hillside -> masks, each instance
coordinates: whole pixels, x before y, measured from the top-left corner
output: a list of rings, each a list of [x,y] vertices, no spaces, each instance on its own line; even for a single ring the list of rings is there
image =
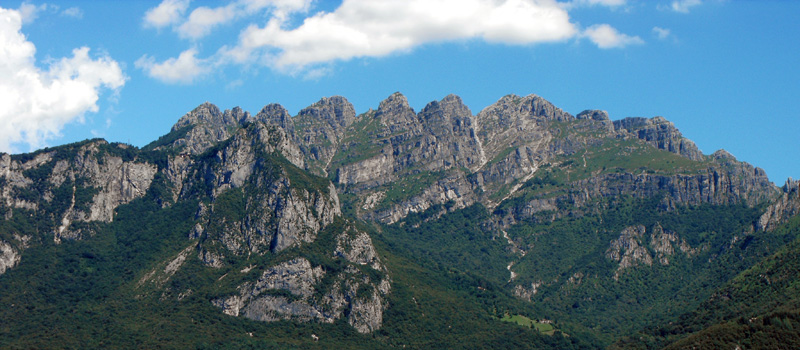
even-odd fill
[[[360,115],[344,97],[324,98],[292,116],[280,105],[270,104],[254,115],[237,108],[223,111],[207,102],[181,117],[168,133],[141,149],[97,139],[0,158],[0,271],[1,305],[0,347],[7,348],[250,348],[397,348],[576,348],[685,346],[713,334],[781,325],[780,338],[794,333],[796,291],[788,276],[795,261],[798,210],[797,181],[776,188],[761,169],[739,161],[723,149],[706,156],[665,117],[612,119],[604,111],[588,110],[573,116],[540,97],[508,95],[474,115],[454,94],[414,112],[403,95],[396,93]],[[718,300],[758,300],[765,298],[776,301],[749,309]],[[758,282],[766,274],[786,285]]]

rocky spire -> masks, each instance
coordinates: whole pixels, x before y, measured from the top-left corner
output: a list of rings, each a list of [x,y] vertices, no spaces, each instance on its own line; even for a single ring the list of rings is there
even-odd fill
[[[255,120],[263,122],[267,124],[280,126],[290,135],[295,135],[294,122],[290,114],[281,104],[273,103],[262,108],[260,112],[256,115]]]

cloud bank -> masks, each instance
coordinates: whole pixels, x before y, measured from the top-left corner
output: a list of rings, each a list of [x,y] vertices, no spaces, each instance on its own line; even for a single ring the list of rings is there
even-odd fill
[[[28,22],[36,11],[29,12],[0,8],[0,77],[0,107],[0,148],[1,152],[13,152],[24,151],[16,147],[27,145],[30,150],[43,146],[48,139],[59,135],[66,123],[83,120],[85,112],[96,112],[99,108],[97,104],[101,90],[106,89],[118,90],[124,85],[126,79],[117,62],[107,56],[92,59],[89,54],[90,49],[86,47],[77,48],[72,51],[72,56],[50,61],[46,70],[41,69],[35,65],[35,45],[26,39],[25,35],[21,32],[23,21]]]
[[[179,37],[196,41],[212,33],[215,29],[254,15],[267,19],[262,24],[252,23],[240,32],[238,40],[219,48],[215,54],[205,59],[198,59],[196,49],[185,50],[179,57],[157,62],[152,57],[143,56],[136,65],[152,77],[167,83],[188,83],[217,67],[228,64],[262,64],[283,72],[318,71],[319,65],[367,57],[380,57],[410,51],[424,44],[458,41],[480,40],[485,42],[509,45],[528,45],[552,42],[561,42],[585,37],[602,49],[618,48],[643,43],[641,38],[620,33],[608,24],[596,25],[583,30],[570,21],[568,9],[578,6],[595,6],[619,7],[626,4],[626,0],[581,0],[565,3],[549,0],[346,0],[331,12],[319,12],[303,17],[301,21],[291,21],[293,15],[308,12],[311,0],[238,0],[219,7],[198,7],[182,18],[188,3],[180,0],[164,0],[161,4],[147,12],[144,19],[145,26],[161,28],[169,24]],[[175,76],[178,71],[184,72],[185,77]]]

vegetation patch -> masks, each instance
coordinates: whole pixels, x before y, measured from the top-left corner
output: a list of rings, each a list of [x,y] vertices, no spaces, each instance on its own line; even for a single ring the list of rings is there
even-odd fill
[[[551,335],[555,334],[555,329],[550,321],[546,321],[542,322],[533,320],[525,316],[521,315],[514,315],[506,314],[499,320],[505,322],[514,323],[520,326],[529,328],[534,329],[540,333]]]

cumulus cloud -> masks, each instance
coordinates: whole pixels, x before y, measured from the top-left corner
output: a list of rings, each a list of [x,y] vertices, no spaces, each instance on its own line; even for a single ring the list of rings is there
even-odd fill
[[[166,83],[176,83],[189,84],[211,71],[210,61],[197,58],[197,50],[193,48],[184,51],[176,58],[170,58],[161,63],[157,63],[154,58],[146,55],[138,59],[135,63],[136,67],[142,69],[151,77]]]
[[[663,40],[668,38],[671,34],[671,30],[663,28],[657,26],[653,28],[653,31],[659,39]]]
[[[702,4],[702,0],[676,0],[671,3],[670,8],[674,11],[684,13],[688,13],[692,7]]]
[[[13,152],[19,151],[16,147],[27,144],[30,149],[41,147],[50,138],[58,136],[66,123],[82,121],[85,113],[99,111],[97,103],[101,89],[119,90],[124,84],[126,79],[117,62],[107,56],[92,59],[89,54],[90,49],[86,47],[77,48],[72,51],[72,56],[50,61],[46,70],[41,69],[35,65],[35,45],[26,39],[21,29],[25,14],[20,11],[0,8],[0,77],[0,107],[0,151]]]
[[[172,22],[172,28],[182,38],[197,41],[210,34],[218,27],[256,15],[265,22],[251,23],[239,33],[238,41],[221,47],[212,55],[200,60],[197,50],[184,51],[180,57],[157,62],[152,57],[144,56],[137,62],[137,66],[147,71],[149,75],[165,82],[188,83],[216,68],[231,64],[252,64],[265,65],[285,73],[305,73],[316,75],[329,70],[321,67],[332,63],[365,57],[379,57],[406,52],[430,43],[477,40],[508,45],[528,45],[587,37],[601,48],[622,47],[643,42],[639,37],[622,34],[609,25],[593,26],[585,31],[570,21],[568,10],[574,6],[624,6],[627,0],[576,0],[570,3],[545,0],[345,0],[331,12],[318,12],[303,16],[302,21],[293,20],[292,15],[308,12],[311,0],[236,0],[218,7],[198,7],[191,11],[186,18]],[[173,66],[187,69],[166,69]],[[179,76],[177,72],[183,72],[186,76]],[[159,7],[171,0],[164,0]]]
[[[249,16],[268,9],[272,10],[272,16],[276,18],[286,18],[290,13],[307,10],[312,0],[240,0],[231,2],[225,6],[213,7],[202,6],[195,9],[184,20],[183,15],[188,8],[189,0],[163,0],[158,6],[147,11],[144,25],[159,28],[172,25],[181,38],[197,40],[209,34],[215,27],[229,23],[238,18]]]
[[[637,36],[630,36],[620,33],[608,24],[600,24],[598,25],[594,25],[588,28],[583,32],[583,36],[587,37],[601,49],[620,48],[630,45],[643,44],[643,40]]]
[[[301,25],[292,29],[284,28],[283,23],[279,18],[271,18],[264,27],[250,26],[241,33],[238,46],[228,52],[233,59],[239,61],[261,51],[274,66],[281,68],[363,57],[380,57],[396,52],[409,50],[426,43],[470,39],[482,39],[488,42],[511,44],[527,44],[565,40],[575,35],[577,29],[569,20],[568,13],[553,1],[508,0],[500,2],[487,0],[390,0],[386,1],[346,0],[332,13],[318,13],[305,19]]]
[[[146,11],[144,18],[144,25],[147,27],[162,28],[179,22],[182,18],[183,14],[189,6],[190,0],[164,0],[157,6]]]

